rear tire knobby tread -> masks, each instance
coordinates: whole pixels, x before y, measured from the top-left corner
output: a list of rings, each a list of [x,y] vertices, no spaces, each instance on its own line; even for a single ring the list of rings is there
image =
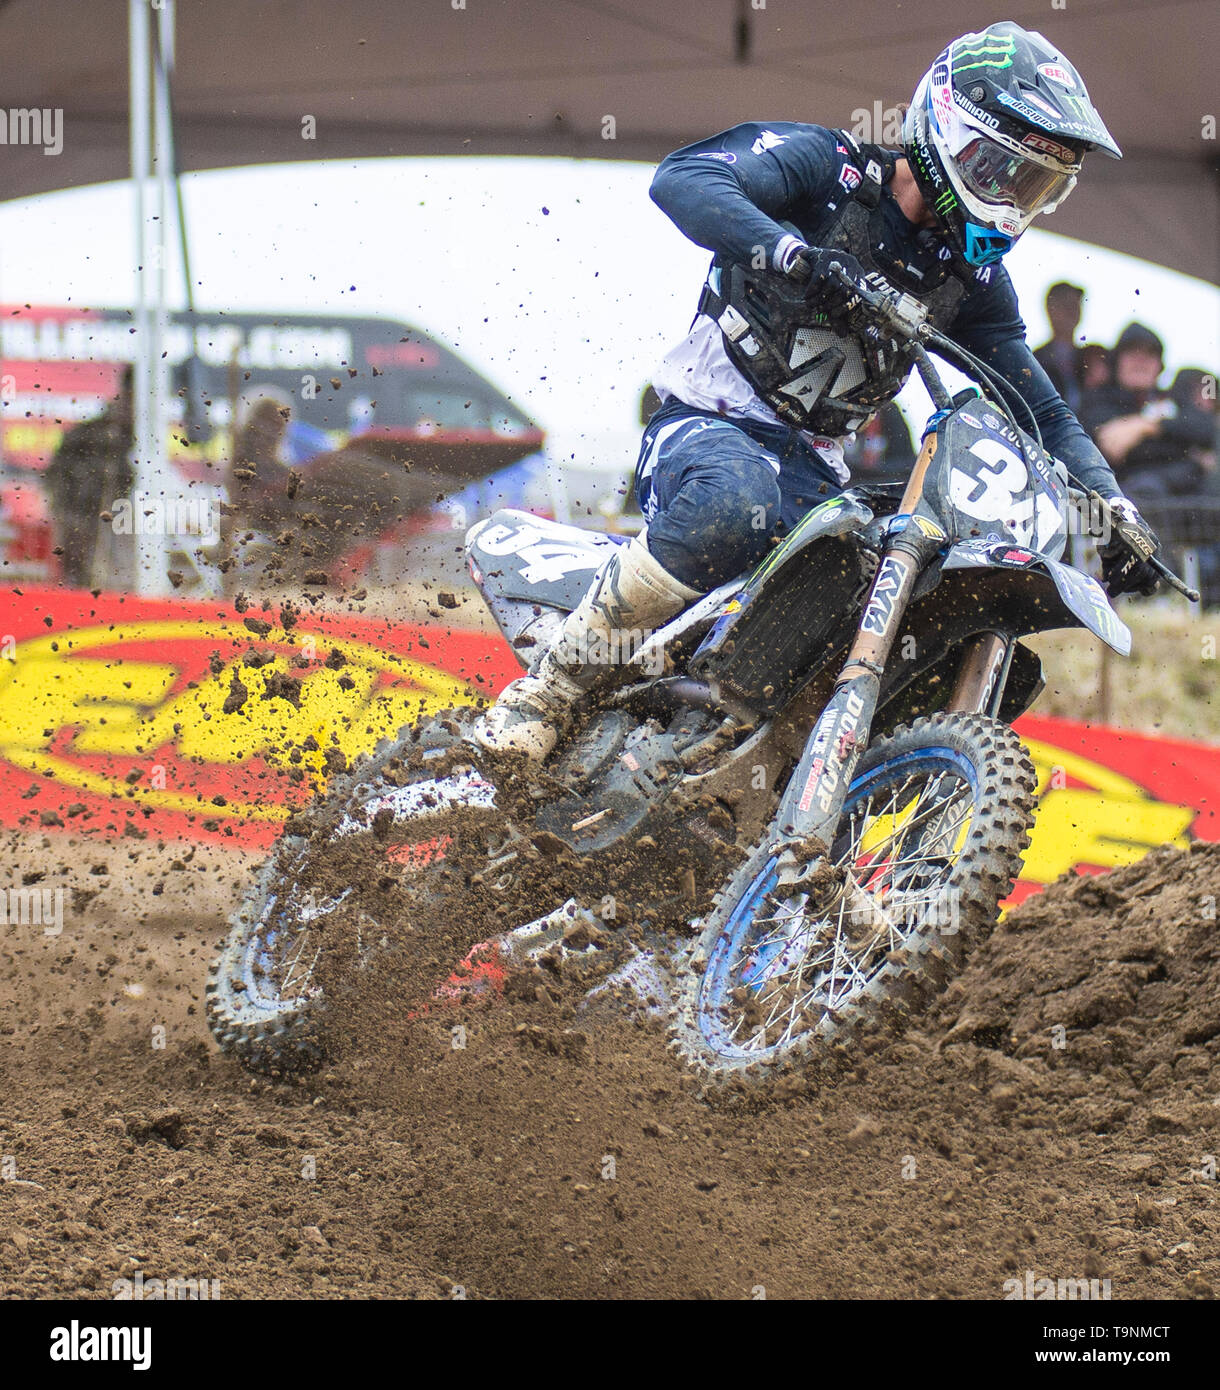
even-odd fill
[[[980,784],[970,834],[950,877],[961,903],[957,933],[943,934],[933,929],[911,934],[899,952],[894,952],[851,1006],[775,1057],[726,1058],[710,1049],[699,1028],[697,1014],[702,971],[688,970],[680,980],[670,1025],[671,1047],[697,1072],[709,1097],[761,1099],[769,1090],[786,1096],[804,1084],[823,1079],[886,1037],[893,1037],[942,990],[963,965],[968,952],[990,934],[998,915],[998,907],[1017,877],[1035,814],[1037,780],[1033,765],[1014,730],[999,721],[979,714],[938,714],[901,727],[868,747],[856,775],[873,770],[901,753],[942,745],[967,755],[976,770]],[[769,837],[759,844],[731,878],[718,899],[691,956],[706,961],[722,927],[768,857]]]
[[[205,998],[207,1023],[222,1052],[237,1058],[249,1070],[275,1075],[315,1070],[326,1058],[315,1011],[286,1009],[270,1018],[250,1019],[242,1015],[239,992],[231,984],[251,930],[260,921],[267,899],[280,888],[281,880],[292,877],[297,862],[316,832],[327,833],[350,805],[377,789],[378,779],[395,758],[409,769],[421,765],[419,754],[424,750],[458,745],[477,712],[472,706],[440,712],[381,741],[351,769],[334,779],[323,794],[294,819],[292,832],[281,836],[230,920],[227,934],[209,972]]]

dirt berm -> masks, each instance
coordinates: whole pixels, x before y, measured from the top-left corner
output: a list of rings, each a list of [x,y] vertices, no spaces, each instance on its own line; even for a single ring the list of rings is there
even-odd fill
[[[452,1047],[452,1016],[408,1026],[380,1001],[351,1023],[355,1042],[333,1069],[299,1086],[256,1081],[214,1051],[200,1008],[207,958],[252,861],[228,852],[25,838],[10,845],[12,867],[68,894],[62,936],[15,924],[0,928],[0,1294],[111,1296],[116,1279],[218,1279],[221,1297],[452,1296],[457,1286],[473,1297],[798,1297],[1003,1298],[1006,1278],[1109,1278],[1113,1297],[1210,1297],[1220,1285],[1220,1186],[1208,1177],[1220,1146],[1220,845],[1164,853],[1101,879],[1065,879],[1011,915],[917,1032],[859,1062],[832,1087],[746,1113],[703,1104],[650,1026],[578,1020],[559,985],[465,1017],[466,1047]]]

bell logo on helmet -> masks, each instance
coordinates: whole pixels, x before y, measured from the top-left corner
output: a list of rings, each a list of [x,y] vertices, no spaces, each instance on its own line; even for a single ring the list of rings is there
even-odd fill
[[[1047,62],[1039,65],[1037,71],[1044,77],[1068,89],[1075,89],[1076,83],[1069,71],[1060,64]]]

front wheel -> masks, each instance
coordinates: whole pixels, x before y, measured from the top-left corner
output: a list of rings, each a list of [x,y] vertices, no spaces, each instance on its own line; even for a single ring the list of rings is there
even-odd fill
[[[1016,734],[1003,723],[975,714],[954,713],[922,719],[869,747],[850,787],[834,842],[827,857],[806,865],[766,839],[733,876],[715,904],[683,977],[670,1029],[674,1047],[711,1082],[745,1085],[794,1069],[816,1069],[844,1052],[844,1045],[922,1008],[961,966],[969,948],[989,931],[1017,873],[1034,816],[1035,772]]]

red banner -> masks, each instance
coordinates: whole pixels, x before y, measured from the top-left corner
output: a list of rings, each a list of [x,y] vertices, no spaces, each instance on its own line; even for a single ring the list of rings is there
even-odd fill
[[[1014,901],[1073,868],[1091,873],[1137,861],[1153,847],[1170,842],[1183,847],[1189,839],[1220,840],[1220,749],[1202,744],[1147,736],[1101,726],[1026,715],[1016,725],[1038,770],[1040,799],[1037,822]]]
[[[427,712],[471,701],[479,690],[496,691],[519,669],[505,643],[455,627],[251,609],[242,614],[224,602],[153,601],[48,590],[15,592],[0,640],[0,823],[21,829],[60,829],[111,836],[149,833],[162,838],[238,838],[243,846],[270,844],[292,808],[306,800],[331,770]]]
[[[19,829],[270,844],[287,816],[337,767],[424,713],[498,691],[520,668],[502,639],[438,623],[420,625],[379,619],[236,609],[224,602],[151,601],[48,590],[15,592],[0,637],[0,823]],[[1017,725],[1039,769],[1040,809],[1017,900],[1068,870],[1098,871],[1134,861],[1158,844],[1220,839],[1220,749],[1061,720],[1026,716]]]

